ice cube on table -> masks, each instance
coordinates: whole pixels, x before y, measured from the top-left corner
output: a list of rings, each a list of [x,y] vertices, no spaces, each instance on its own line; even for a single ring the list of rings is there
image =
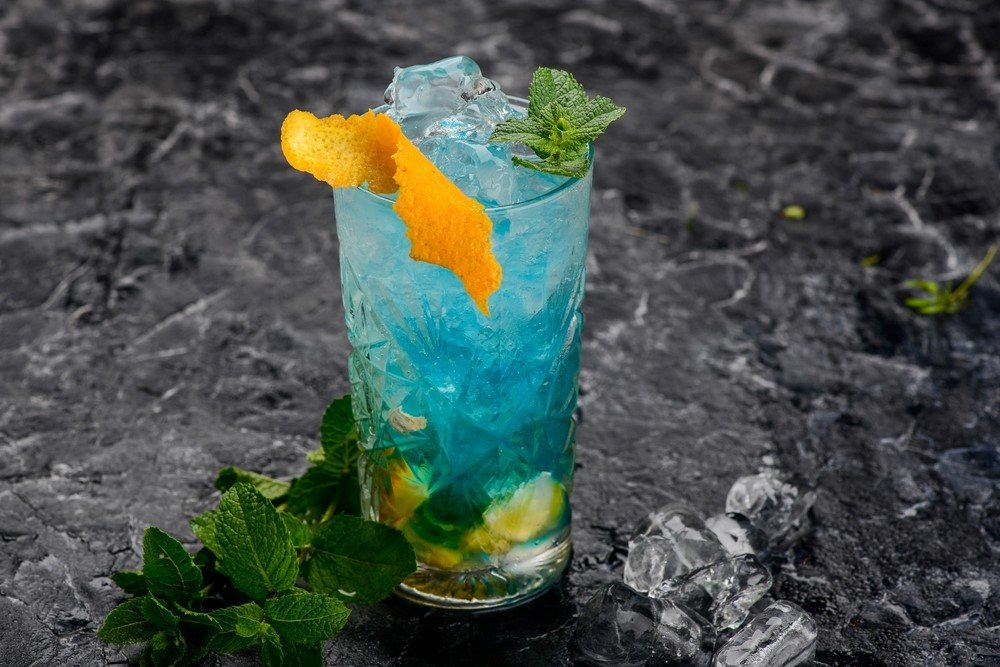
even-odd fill
[[[738,628],[748,616],[750,608],[766,594],[772,585],[772,576],[766,567],[753,555],[745,554],[706,566],[666,581],[651,590],[648,596],[660,599],[669,599],[687,606],[711,621],[718,631]]]
[[[671,600],[657,600],[661,605],[658,618],[657,637],[658,657],[649,664],[705,667],[709,666],[716,639],[716,632],[709,622],[692,610]]]
[[[712,667],[791,667],[805,663],[812,659],[815,653],[817,634],[817,626],[811,616],[795,604],[787,601],[779,601],[772,604],[752,619],[729,639],[716,653]]]
[[[768,539],[765,533],[758,528],[744,515],[737,512],[729,512],[713,516],[705,520],[706,527],[715,534],[726,551],[732,556],[747,554],[755,555],[763,561],[766,557]]]
[[[389,107],[386,113],[402,126],[405,134],[413,140],[429,136],[450,136],[485,143],[497,124],[508,118],[513,113],[508,100],[495,82],[483,76],[479,66],[467,56],[454,56],[433,63],[396,69],[392,81],[385,92],[385,101]]]
[[[767,471],[756,475],[741,477],[732,486],[727,496],[726,511],[743,514],[758,528],[766,534],[771,545],[780,548],[788,547],[808,529],[808,513],[816,498],[815,491],[806,488],[804,483],[800,487],[786,481],[775,471]]]
[[[727,554],[714,534],[706,528],[700,516],[692,509],[682,505],[672,504],[661,508],[647,515],[636,528],[629,543],[629,551],[624,570],[624,582],[642,593],[648,591],[666,580],[726,558]]]
[[[625,666],[664,665],[707,667],[715,641],[715,632],[709,623],[695,613],[672,601],[651,599],[621,583],[615,582],[602,587],[588,602],[581,613],[576,628],[574,646],[578,658],[585,664]]]

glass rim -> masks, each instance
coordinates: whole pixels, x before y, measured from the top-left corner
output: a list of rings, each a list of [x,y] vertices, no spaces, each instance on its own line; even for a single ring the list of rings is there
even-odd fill
[[[529,206],[552,197],[584,180],[587,176],[580,178],[566,177],[565,181],[551,189],[527,199],[504,205],[483,207],[487,213],[504,211]],[[353,187],[357,190],[389,204],[394,204],[395,200],[382,194],[373,192],[362,185]],[[590,142],[588,152],[588,158],[590,163],[588,169],[588,176],[593,170],[595,152],[593,142]],[[527,108],[528,100],[517,96],[507,95],[508,100],[523,108]],[[339,188],[334,188],[335,192]]]

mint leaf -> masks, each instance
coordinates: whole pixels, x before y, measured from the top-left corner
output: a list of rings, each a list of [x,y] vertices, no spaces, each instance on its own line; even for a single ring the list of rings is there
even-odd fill
[[[222,625],[211,614],[191,611],[182,607],[176,607],[175,610],[179,617],[179,623],[186,633],[201,636],[206,642],[218,633],[222,631]]]
[[[108,615],[97,634],[100,638],[109,643],[119,645],[127,645],[139,643],[150,640],[157,631],[156,627],[147,620],[145,616],[143,598],[132,598],[115,607]]]
[[[111,578],[115,584],[126,592],[135,595],[144,595],[147,591],[147,585],[143,574],[141,571],[125,569],[112,573]]]
[[[192,531],[198,538],[214,555],[218,550],[217,528],[216,521],[218,514],[218,510],[210,510],[194,517],[189,521],[189,525]]]
[[[998,247],[994,245],[989,248],[986,255],[962,282],[957,288],[950,282],[942,286],[934,281],[922,279],[911,279],[904,282],[905,287],[923,292],[924,296],[909,297],[904,300],[905,305],[919,314],[926,315],[956,314],[966,307],[968,301],[971,288],[987,270],[998,252]]]
[[[311,542],[312,536],[312,532],[308,526],[294,516],[285,512],[279,512],[280,517],[284,523],[292,543],[297,549],[308,546]]]
[[[311,557],[305,568],[306,579],[316,592],[327,593],[358,604],[370,604],[387,596],[402,580],[416,569],[414,551],[399,531],[378,523],[344,515],[339,515],[331,518],[316,530],[311,545]]]
[[[220,653],[229,653],[241,651],[253,645],[253,637],[244,637],[237,633],[237,624],[241,623],[246,633],[245,625],[249,621],[261,622],[264,618],[263,609],[254,602],[242,605],[215,610],[209,614],[219,625],[220,630],[211,640],[208,646],[209,650]]]
[[[327,465],[325,461],[311,468],[303,475],[294,481],[287,501],[287,510],[308,523],[320,522],[337,512],[359,514],[359,492],[356,476],[350,473],[344,475],[336,465]]]
[[[264,667],[282,667],[293,664],[285,662],[284,652],[280,638],[274,629],[270,625],[263,623],[261,632],[258,643],[261,660]]]
[[[559,161],[551,160],[534,161],[516,156],[511,157],[514,164],[546,173],[562,176],[573,177],[580,177],[581,169],[584,176],[589,166],[589,157],[586,155],[577,155],[569,158],[565,158]]]
[[[518,142],[523,143],[531,148],[543,148],[548,145],[548,139],[543,136],[544,126],[538,118],[527,118],[519,119],[515,118],[499,124],[491,137],[491,142]]]
[[[554,103],[567,108],[585,104],[587,100],[586,93],[582,85],[578,83],[574,77],[566,71],[543,67],[537,68],[529,85],[529,117],[533,107],[536,112],[549,105]]]
[[[349,394],[332,401],[325,411],[321,423],[321,445],[327,456],[328,463],[331,454],[339,459],[334,463],[348,465],[357,460],[356,447],[348,448],[343,447],[349,441],[357,441],[356,426],[353,415],[351,397]]]
[[[145,532],[143,541],[144,557],[143,574],[149,592],[179,603],[184,603],[197,596],[202,584],[201,573],[182,544],[171,536],[158,528],[150,527]]]
[[[576,138],[581,141],[585,140],[589,142],[594,140],[604,132],[612,122],[621,118],[625,114],[625,109],[619,106],[607,97],[598,97],[579,107],[566,109],[576,132]]]
[[[315,465],[293,482],[288,497],[286,510],[309,523],[321,522],[335,513],[360,513],[357,479],[357,461],[360,453],[350,394],[332,401],[324,413],[320,431],[322,448],[307,457]]]
[[[285,642],[318,642],[328,639],[341,630],[348,620],[350,612],[339,600],[331,596],[315,593],[304,593],[300,594],[287,595],[267,600],[264,605],[265,616]]]
[[[236,634],[242,638],[255,639],[264,634],[270,626],[264,620],[255,618],[247,615],[237,617],[235,629]]]
[[[215,481],[215,487],[222,492],[228,491],[236,483],[244,482],[252,485],[266,498],[273,501],[279,500],[289,492],[290,483],[271,478],[261,474],[236,467],[227,467],[220,470]]]
[[[930,294],[938,294],[940,291],[940,287],[937,282],[920,279],[912,279],[904,281],[904,286],[913,289],[919,289],[929,293]]]
[[[267,622],[261,618],[262,613],[257,606],[258,611],[242,610],[247,613],[240,613],[236,615],[235,630],[236,637],[248,642],[250,646],[254,645],[258,647],[262,661],[265,667],[273,666],[278,667],[285,664],[281,640],[274,628]]]
[[[293,482],[287,502],[287,511],[307,522],[312,523],[322,521],[325,517],[333,514],[336,508],[336,501],[338,497],[338,490],[343,480],[339,473],[329,471],[317,465],[309,469]]]
[[[152,596],[141,597],[143,613],[147,621],[160,630],[171,630],[178,626],[178,617],[165,606],[156,598]]]
[[[292,588],[298,575],[297,557],[284,523],[271,503],[250,484],[241,482],[236,484],[223,495],[217,513],[212,520],[218,571],[230,577],[235,587],[252,598],[262,600],[271,593]]]
[[[598,97],[588,101],[586,91],[568,72],[542,67],[534,73],[529,89],[529,105],[527,117],[507,120],[497,126],[489,141],[498,143],[515,142],[523,143],[541,159],[531,160],[516,156],[511,157],[514,164],[547,173],[576,178],[585,177],[590,167],[590,143],[605,131],[610,124],[624,114],[625,110],[606,97]]]

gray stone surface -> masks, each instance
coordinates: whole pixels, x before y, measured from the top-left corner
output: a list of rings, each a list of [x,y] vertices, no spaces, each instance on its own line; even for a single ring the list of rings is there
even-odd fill
[[[968,311],[937,324],[900,306],[900,282],[907,277],[957,275],[971,266],[1000,232],[1000,11],[993,0],[747,1],[469,0],[459,3],[213,0],[4,0],[0,16],[0,665],[118,664],[126,656],[93,637],[100,619],[121,598],[107,577],[116,568],[136,565],[139,532],[152,523],[193,541],[184,520],[213,502],[212,475],[232,463],[279,475],[298,473],[327,399],[346,388],[346,345],[337,277],[336,241],[329,191],[285,166],[276,141],[283,114],[296,106],[322,113],[363,109],[378,100],[393,66],[466,52],[511,91],[523,91],[535,64],[563,66],[631,111],[599,145],[594,202],[572,569],[561,587],[523,610],[484,617],[446,616],[391,601],[359,612],[326,652],[336,664],[566,664],[576,607],[604,582],[620,579],[628,529],[650,509],[677,498],[709,514],[721,511],[729,483],[766,465],[817,479],[815,529],[782,567],[773,592],[813,613],[820,627],[818,658],[829,665],[995,664],[1000,658],[1000,505],[995,458],[940,454],[955,449],[995,450],[1000,440],[1000,266],[982,282]],[[804,221],[781,220],[782,205],[804,205]],[[876,254],[882,263],[863,269],[861,258]]]

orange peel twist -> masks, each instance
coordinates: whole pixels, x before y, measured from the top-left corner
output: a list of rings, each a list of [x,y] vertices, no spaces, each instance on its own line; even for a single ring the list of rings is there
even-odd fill
[[[361,186],[366,183],[371,191],[384,194],[399,191],[393,209],[405,224],[407,237],[411,242],[410,258],[441,266],[456,274],[478,308],[486,315],[490,314],[488,299],[501,286],[502,270],[493,253],[491,243],[492,223],[481,203],[466,195],[439,170],[403,133],[399,125],[387,116],[371,112],[346,118],[340,115],[318,118],[310,113],[295,109],[286,116],[281,129],[281,148],[290,165],[336,188]]]

